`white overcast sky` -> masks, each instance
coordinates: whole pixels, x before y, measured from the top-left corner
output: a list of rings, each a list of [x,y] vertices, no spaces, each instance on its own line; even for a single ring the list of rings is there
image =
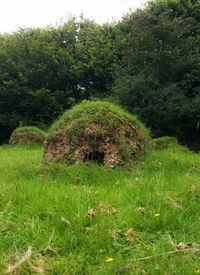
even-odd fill
[[[71,15],[75,15],[78,16],[82,14],[87,18],[93,19],[99,23],[109,22],[113,19],[117,21],[126,13],[131,9],[133,10],[142,6],[147,0],[0,0],[0,33],[16,31],[20,27],[41,27],[52,24],[59,23],[61,18],[67,18]]]

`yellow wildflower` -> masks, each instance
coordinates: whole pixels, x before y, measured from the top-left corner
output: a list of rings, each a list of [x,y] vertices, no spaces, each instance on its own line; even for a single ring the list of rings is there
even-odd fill
[[[195,273],[200,273],[200,272],[199,268],[198,270],[195,270]]]
[[[108,167],[113,168],[114,168],[114,165],[111,165]]]
[[[111,262],[115,259],[110,257],[106,259],[105,262]]]
[[[157,213],[153,215],[156,217],[159,217],[160,215],[161,214]]]

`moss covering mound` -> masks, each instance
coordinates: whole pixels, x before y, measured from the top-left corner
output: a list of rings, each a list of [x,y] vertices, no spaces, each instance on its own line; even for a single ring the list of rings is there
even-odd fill
[[[43,144],[45,137],[45,132],[38,128],[36,127],[29,126],[25,127],[19,127],[14,130],[11,135],[9,142],[11,144],[22,144],[26,145],[37,144]]]
[[[92,102],[87,101],[77,105],[70,110],[66,111],[50,128],[45,143],[44,161],[48,162],[53,161],[58,161],[70,164],[77,162],[81,162],[94,161],[109,167],[119,164],[124,165],[129,164],[138,159],[146,150],[149,139],[149,135],[148,131],[140,121],[136,117],[129,114],[118,107],[107,102],[96,101]]]

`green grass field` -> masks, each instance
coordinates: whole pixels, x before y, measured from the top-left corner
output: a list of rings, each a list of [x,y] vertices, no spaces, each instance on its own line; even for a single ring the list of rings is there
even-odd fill
[[[43,165],[42,160],[43,149],[40,147],[0,146],[0,274],[5,274],[9,271],[14,274],[126,274],[193,274],[200,273],[200,218],[200,155],[186,151],[176,150],[160,150],[152,152],[148,158],[142,161],[131,171],[116,168],[112,169],[92,164],[88,166],[80,165],[66,166],[61,164]]]

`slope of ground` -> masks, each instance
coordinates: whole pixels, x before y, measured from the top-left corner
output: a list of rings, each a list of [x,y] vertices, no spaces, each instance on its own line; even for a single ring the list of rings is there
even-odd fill
[[[63,164],[44,165],[41,161],[43,149],[39,147],[3,146],[0,150],[0,232],[0,274],[13,270],[18,274],[92,274],[171,274],[193,274],[200,272],[199,258],[200,254],[199,206],[200,200],[200,156],[191,152],[162,150],[154,152],[148,159],[141,161],[133,171],[107,168],[93,164],[89,166],[75,165],[67,167]]]

